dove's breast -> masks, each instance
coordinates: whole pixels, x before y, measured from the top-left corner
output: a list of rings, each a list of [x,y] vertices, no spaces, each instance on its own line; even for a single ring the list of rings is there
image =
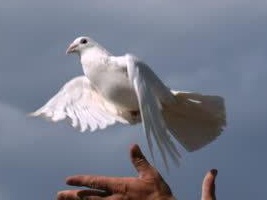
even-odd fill
[[[113,66],[109,66],[101,64],[90,68],[84,69],[85,74],[89,79],[97,90],[109,101],[126,110],[132,111],[133,110],[139,110],[138,101],[134,89],[130,84],[127,74],[126,68]]]

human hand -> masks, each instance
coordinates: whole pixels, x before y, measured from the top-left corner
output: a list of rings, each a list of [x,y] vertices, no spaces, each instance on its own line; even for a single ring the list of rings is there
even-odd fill
[[[85,186],[91,188],[84,190],[68,190],[59,192],[57,196],[57,200],[121,200],[125,199],[132,200],[138,199],[139,200],[175,200],[169,187],[155,168],[150,165],[141,151],[138,145],[133,145],[131,148],[130,154],[132,162],[138,173],[139,177],[107,177],[103,176],[81,175],[68,177],[66,180],[66,184],[74,186]],[[98,191],[94,189],[102,190],[103,191]]]
[[[84,175],[74,176],[68,177],[66,181],[68,185],[77,186],[85,186],[91,189],[73,190],[67,190],[59,192],[57,196],[57,200],[120,200],[127,199],[131,200],[135,199],[142,200],[174,200],[175,198],[172,193],[169,187],[155,168],[150,165],[142,153],[138,145],[133,145],[131,148],[131,159],[133,164],[137,170],[139,175],[138,177],[112,177],[98,176]],[[213,169],[208,172],[205,177],[203,181],[202,188],[202,200],[216,200],[215,191],[215,179],[217,174],[217,170]]]

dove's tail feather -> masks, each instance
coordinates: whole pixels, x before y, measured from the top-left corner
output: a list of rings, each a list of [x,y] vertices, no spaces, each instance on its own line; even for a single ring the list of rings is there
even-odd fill
[[[177,104],[170,106],[165,106],[163,113],[166,124],[168,128],[171,133],[182,145],[187,151],[193,151],[197,150],[215,140],[217,136],[219,136],[225,125],[226,127],[226,117],[224,103],[224,98],[217,96],[211,96],[203,95],[196,93],[181,92],[175,91],[171,91],[175,96],[177,100]]]

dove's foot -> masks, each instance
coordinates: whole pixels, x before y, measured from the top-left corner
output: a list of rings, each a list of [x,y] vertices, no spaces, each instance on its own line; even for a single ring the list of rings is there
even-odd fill
[[[141,120],[140,111],[138,110],[132,110],[134,111],[129,111],[132,121],[135,123],[139,122]]]

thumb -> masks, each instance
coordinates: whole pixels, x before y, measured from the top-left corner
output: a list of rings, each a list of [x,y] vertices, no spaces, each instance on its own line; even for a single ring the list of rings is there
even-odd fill
[[[136,144],[135,144],[131,147],[130,154],[132,162],[138,173],[140,177],[144,178],[144,176],[150,175],[152,171],[153,172],[154,172],[153,168],[149,163],[141,151],[138,145]]]
[[[204,178],[202,185],[202,195],[201,200],[216,200],[215,189],[215,179],[217,175],[218,171],[215,169],[213,169],[209,171]]]

